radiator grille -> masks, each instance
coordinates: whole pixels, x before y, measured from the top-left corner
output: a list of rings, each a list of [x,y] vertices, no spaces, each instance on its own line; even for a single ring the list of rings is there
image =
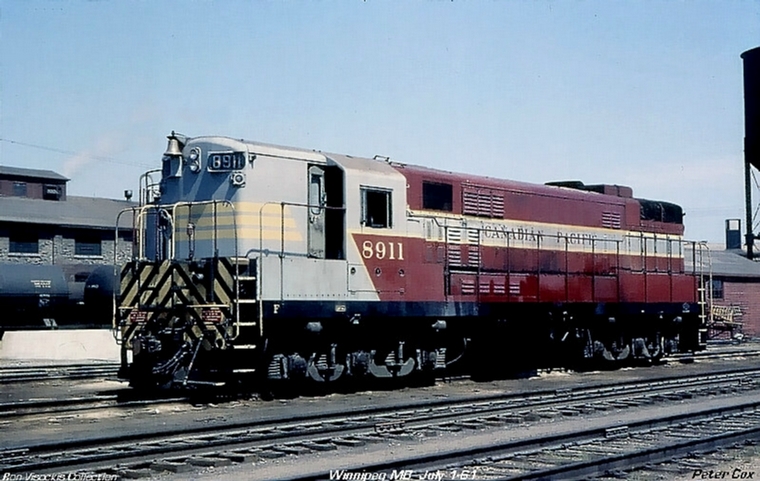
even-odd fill
[[[602,212],[602,226],[607,228],[620,229],[621,227],[621,217],[620,213],[614,212]]]
[[[500,218],[504,218],[504,197],[502,192],[488,189],[463,188],[463,213],[466,215]]]

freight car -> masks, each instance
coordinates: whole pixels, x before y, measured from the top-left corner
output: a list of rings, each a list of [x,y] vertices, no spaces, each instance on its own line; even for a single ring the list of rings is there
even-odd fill
[[[114,288],[116,283],[113,266],[67,265],[0,264],[0,310],[3,314],[0,323],[0,331],[13,330],[68,328],[107,328],[112,326]]]
[[[579,182],[538,185],[441,171],[394,162],[285,147],[223,137],[188,138],[172,132],[160,169],[141,177],[141,206],[120,213],[134,219],[134,258],[123,267],[116,322],[122,355],[121,376],[142,387],[240,382],[255,387],[259,383],[303,378],[331,382],[340,378],[397,377],[437,371],[460,359],[468,359],[473,374],[510,371],[527,366],[566,364],[585,359],[601,359],[613,363],[631,359],[656,359],[667,353],[697,350],[705,345],[695,272],[685,272],[682,209],[675,204],[634,198],[629,187],[609,185],[586,186]]]

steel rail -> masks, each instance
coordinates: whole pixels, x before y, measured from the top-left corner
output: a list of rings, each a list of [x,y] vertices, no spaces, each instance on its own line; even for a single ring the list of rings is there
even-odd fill
[[[66,399],[47,398],[26,399],[0,403],[0,420],[7,422],[12,419],[16,422],[23,422],[23,418],[54,414],[59,414],[119,408],[120,409],[181,402],[190,400],[187,396],[170,396],[145,398],[136,397],[133,391],[125,389],[111,394],[98,394],[65,398]]]
[[[113,363],[107,364],[76,364],[60,365],[20,366],[4,367],[0,368],[0,384],[30,382],[57,379],[83,379],[87,378],[117,376],[119,364]]]
[[[343,441],[344,445],[361,444],[407,431],[459,429],[537,420],[544,417],[568,415],[567,410],[601,409],[624,408],[643,404],[668,403],[672,400],[718,393],[712,386],[719,385],[724,393],[759,388],[754,378],[760,375],[760,370],[744,370],[739,372],[710,375],[701,374],[688,379],[667,379],[565,390],[543,391],[531,394],[520,394],[463,400],[436,400],[357,410],[348,415],[341,413],[304,414],[282,419],[233,423],[224,425],[115,436],[47,443],[33,446],[16,446],[0,452],[0,471],[9,473],[69,469],[108,469],[114,462],[138,464],[147,457],[193,458],[199,456],[226,460],[251,458],[254,452],[263,457],[272,457],[312,449],[334,449]]]
[[[511,441],[459,450],[452,450],[357,466],[343,471],[373,473],[408,472],[469,473],[465,476],[487,475],[487,479],[505,481],[530,480],[573,480],[605,475],[613,471],[619,474],[654,463],[665,462],[699,450],[712,450],[744,441],[760,439],[760,399],[748,402],[644,420],[625,424],[611,425],[531,438],[527,440]],[[295,481],[330,479],[330,472],[317,472],[286,478]]]
[[[111,394],[99,394],[75,397],[23,399],[0,403],[0,419],[7,420],[13,418],[21,422],[20,418],[43,415],[120,408],[138,407],[195,400],[189,391],[177,394],[172,392],[160,393],[146,397],[144,393],[130,389],[120,389]],[[553,396],[561,391],[535,391],[527,393],[501,394],[473,397],[471,402],[504,402],[516,395],[527,398],[545,395]],[[756,373],[752,370],[714,372],[701,380],[702,382],[713,383],[713,376],[722,376],[736,374],[743,376],[750,376]],[[626,383],[598,384],[594,389],[601,393],[609,389],[625,388],[636,392],[637,387],[626,387]],[[680,377],[653,379],[648,386],[674,384],[682,382]],[[55,374],[43,370],[34,380],[43,380],[63,378],[68,376]],[[564,395],[571,399],[574,394],[582,392],[578,390],[564,390]],[[29,367],[30,371],[36,373],[39,367]],[[65,368],[78,368],[80,365],[70,365]],[[92,376],[97,378],[97,374],[93,369]],[[25,370],[28,368],[24,367],[15,369]],[[89,372],[81,376],[89,377]],[[580,396],[588,396],[584,392]],[[58,371],[58,366],[52,372]]]
[[[760,356],[760,350],[755,347],[750,348],[740,348],[725,350],[708,350],[691,353],[675,354],[664,357],[661,361],[664,362],[690,362],[698,360],[705,360],[729,358],[740,357],[755,357]]]

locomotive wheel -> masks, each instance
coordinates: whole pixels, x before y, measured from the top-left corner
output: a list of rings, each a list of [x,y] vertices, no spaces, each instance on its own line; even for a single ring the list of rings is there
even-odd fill
[[[390,353],[384,359],[383,363],[379,365],[375,362],[377,358],[377,351],[372,350],[370,354],[369,366],[369,372],[377,378],[394,378],[406,376],[414,370],[416,364],[414,358],[409,358],[402,362],[403,357],[395,353]]]
[[[333,382],[341,377],[345,370],[345,365],[335,363],[334,354],[334,349],[332,355],[324,354],[319,355],[315,353],[308,361],[307,373],[310,378],[318,382]]]
[[[658,362],[662,358],[664,354],[664,338],[658,333],[655,337],[655,339],[652,344],[650,348],[650,353],[652,353],[652,358],[654,362]]]
[[[662,337],[657,336],[654,341],[648,340],[644,338],[634,338],[632,344],[632,350],[635,358],[648,361],[655,362],[662,357]]]
[[[629,344],[625,344],[623,348],[617,351],[615,357],[618,362],[625,360],[628,358],[631,352],[631,349]]]
[[[596,354],[604,360],[615,363],[624,361],[628,358],[631,352],[630,346],[626,343],[620,350],[613,342],[613,345],[609,347],[600,342],[596,341]]]

